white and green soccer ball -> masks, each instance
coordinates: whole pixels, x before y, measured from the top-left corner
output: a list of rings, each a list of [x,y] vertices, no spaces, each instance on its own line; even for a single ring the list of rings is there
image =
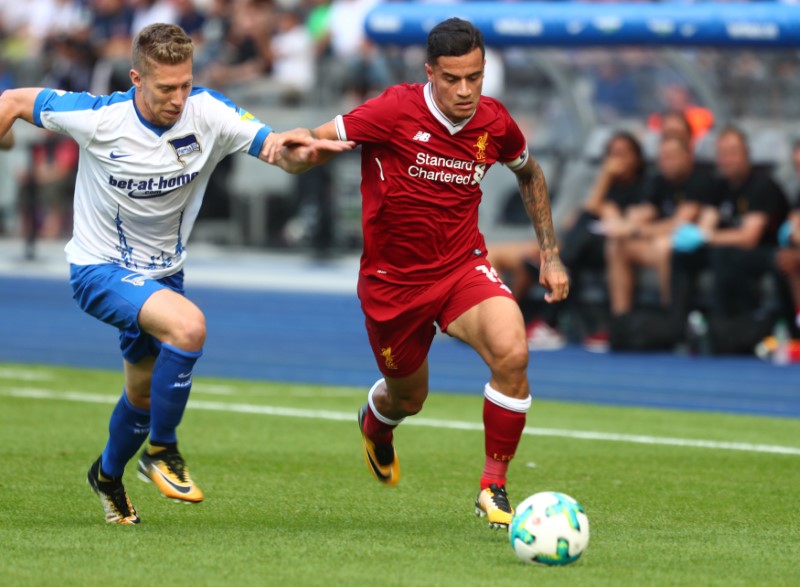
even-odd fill
[[[566,565],[578,560],[588,545],[590,532],[588,519],[583,509],[574,498],[562,493],[547,491],[534,494],[522,501],[517,507],[508,530],[510,542],[517,556],[526,563],[538,563],[548,565]]]

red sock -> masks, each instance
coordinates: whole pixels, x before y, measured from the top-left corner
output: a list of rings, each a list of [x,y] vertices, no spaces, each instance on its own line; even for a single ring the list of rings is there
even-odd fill
[[[393,438],[393,430],[398,425],[389,425],[379,420],[375,415],[371,407],[368,404],[363,423],[363,429],[365,434],[369,439],[378,444],[383,444],[390,443]]]
[[[513,458],[519,444],[526,420],[526,411],[515,411],[499,405],[485,398],[484,403],[483,415],[485,434],[485,447],[486,459],[481,481],[481,490],[494,483],[500,486],[504,486],[506,482],[506,475],[510,460]]]

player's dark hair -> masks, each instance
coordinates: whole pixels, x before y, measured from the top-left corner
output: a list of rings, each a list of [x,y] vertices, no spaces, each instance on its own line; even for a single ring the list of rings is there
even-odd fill
[[[476,48],[480,49],[483,56],[485,56],[485,46],[481,31],[470,22],[454,17],[437,24],[429,33],[427,41],[427,63],[434,66],[440,56],[461,56],[471,52]]]
[[[172,65],[182,63],[193,58],[193,45],[192,40],[181,27],[173,24],[156,23],[148,26],[141,30],[134,39],[132,47],[132,66],[141,74],[145,74],[152,63],[168,64]]]

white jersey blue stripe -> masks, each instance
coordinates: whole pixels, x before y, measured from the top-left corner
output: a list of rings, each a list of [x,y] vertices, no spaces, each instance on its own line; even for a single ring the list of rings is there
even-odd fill
[[[154,278],[159,278],[178,272],[185,261],[185,245],[196,219],[209,178],[216,164],[229,154],[243,152],[257,157],[266,136],[273,130],[219,93],[198,86],[192,90],[179,120],[170,127],[154,126],[142,117],[134,102],[134,89],[103,96],[46,89],[39,93],[34,106],[34,121],[38,126],[69,135],[79,144],[81,150],[75,190],[73,236],[65,248],[68,262],[79,265],[115,263]]]

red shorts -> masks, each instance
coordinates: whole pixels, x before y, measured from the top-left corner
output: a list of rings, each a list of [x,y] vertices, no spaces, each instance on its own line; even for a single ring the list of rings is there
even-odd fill
[[[435,332],[434,322],[446,333],[448,325],[465,312],[488,298],[502,296],[513,299],[511,292],[502,282],[486,258],[480,258],[464,265],[444,279],[433,284],[418,286],[407,286],[388,283],[372,277],[360,277],[358,287],[358,293],[364,313],[368,337],[379,368],[383,375],[395,378],[408,376],[417,371],[427,357]]]

